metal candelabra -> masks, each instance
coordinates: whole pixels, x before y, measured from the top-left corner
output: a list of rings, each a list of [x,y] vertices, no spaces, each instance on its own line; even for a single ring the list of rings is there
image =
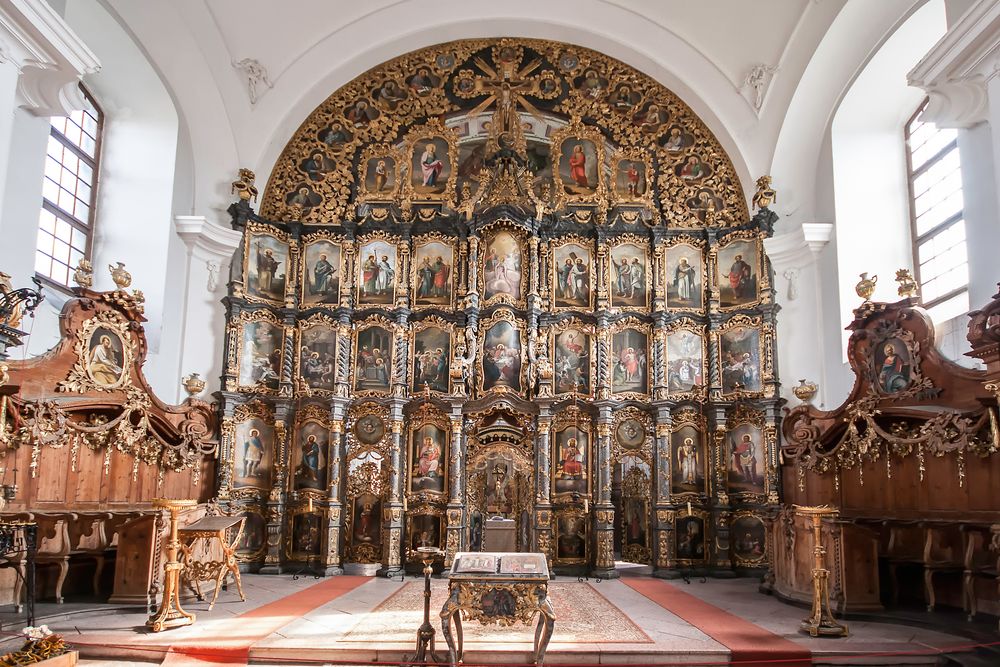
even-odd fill
[[[432,564],[435,558],[442,554],[441,550],[435,547],[418,547],[417,550],[424,565],[423,571],[424,577],[424,611],[423,622],[419,628],[417,634],[416,652],[412,658],[404,661],[405,665],[440,664],[446,661],[435,654],[434,649],[435,630],[430,621],[431,577],[433,570]]]

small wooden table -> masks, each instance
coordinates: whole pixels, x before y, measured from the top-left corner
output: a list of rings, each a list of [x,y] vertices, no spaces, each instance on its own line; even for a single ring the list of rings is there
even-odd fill
[[[245,522],[245,517],[217,516],[206,516],[178,530],[180,539],[181,561],[183,565],[182,575],[199,600],[204,600],[200,585],[201,581],[215,581],[215,590],[208,610],[212,609],[229,574],[233,575],[241,600],[246,600],[242,587],[236,552],[236,548],[241,538]],[[194,554],[194,546],[198,539],[206,540],[209,548],[213,541],[217,541],[222,551],[222,560],[198,560]],[[227,540],[227,532],[230,536]]]
[[[456,554],[449,575],[449,596],[440,613],[443,633],[449,646],[450,664],[456,666],[462,663],[463,657],[462,619],[475,620],[484,625],[495,624],[506,627],[519,623],[529,624],[538,613],[534,639],[534,664],[541,666],[554,629],[555,613],[547,594],[549,574],[544,553],[511,553],[461,552]],[[452,621],[456,627],[454,637],[451,629]]]

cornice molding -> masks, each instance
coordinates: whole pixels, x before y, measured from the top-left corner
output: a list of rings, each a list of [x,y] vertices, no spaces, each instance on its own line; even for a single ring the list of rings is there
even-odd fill
[[[834,227],[832,223],[805,223],[788,232],[766,239],[764,243],[768,258],[776,269],[781,268],[795,268],[812,262],[829,241],[832,235]]]
[[[987,85],[1000,69],[1000,4],[993,0],[979,0],[957,21],[908,75],[908,83],[925,91],[930,99],[920,119],[931,122],[941,127],[967,128],[987,120],[989,103]]]
[[[203,216],[189,216],[179,215],[174,218],[175,230],[190,251],[199,251],[208,258],[228,259],[239,245],[242,238],[241,233],[213,222]]]
[[[84,108],[85,102],[78,85],[83,75],[99,72],[102,66],[96,56],[45,0],[0,0],[0,60],[12,62],[18,69],[18,105],[39,116],[60,116]]]

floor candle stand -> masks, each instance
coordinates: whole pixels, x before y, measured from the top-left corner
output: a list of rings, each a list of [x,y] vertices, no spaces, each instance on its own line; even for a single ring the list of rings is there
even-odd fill
[[[849,633],[848,628],[834,619],[829,600],[829,570],[825,568],[825,556],[826,550],[822,543],[822,522],[825,517],[835,517],[838,513],[837,509],[826,506],[797,506],[793,507],[797,514],[811,518],[812,524],[815,563],[812,571],[813,583],[813,597],[810,617],[802,621],[799,628],[814,637],[820,636],[833,637],[846,637]]]
[[[416,548],[424,565],[423,571],[424,579],[424,611],[423,622],[419,628],[417,634],[416,652],[411,659],[405,660],[404,664],[411,665],[418,665],[432,663],[442,664],[446,661],[434,654],[434,644],[435,630],[430,621],[431,577],[433,570],[433,562],[436,557],[440,556],[442,552],[436,547],[420,547]]]
[[[153,508],[169,510],[170,516],[170,536],[166,548],[166,562],[164,566],[164,582],[163,595],[158,612],[148,619],[146,625],[154,632],[159,632],[165,629],[193,624],[196,618],[194,614],[184,611],[180,605],[180,577],[183,566],[178,559],[180,544],[178,533],[178,525],[179,513],[182,509],[196,506],[198,501],[191,499],[165,499],[159,498],[152,501]]]

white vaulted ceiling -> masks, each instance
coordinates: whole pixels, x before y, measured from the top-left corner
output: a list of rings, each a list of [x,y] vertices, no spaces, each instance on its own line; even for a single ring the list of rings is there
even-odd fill
[[[544,0],[367,0],[363,2],[320,0],[180,0],[149,2],[140,0],[103,0],[143,48],[173,94],[191,143],[193,209],[222,209],[231,198],[227,185],[238,166],[253,168],[263,184],[284,144],[313,108],[335,90],[373,66],[413,49],[461,38],[515,36],[549,39],[574,43],[606,53],[646,73],[673,90],[701,116],[729,152],[745,187],[752,190],[753,178],[773,168],[775,146],[783,142],[812,155],[801,143],[825,132],[832,108],[816,111],[796,94],[803,88],[805,74],[814,70],[834,92],[824,103],[833,105],[871,52],[922,0]],[[231,63],[248,57],[258,60],[267,70],[274,88],[264,89],[256,105],[250,104],[245,78]],[[742,81],[756,63],[777,69],[759,113]],[[795,137],[782,137],[789,109],[798,107],[820,117],[811,121],[794,119]],[[824,49],[844,61],[837,68],[812,61]],[[852,11],[851,22],[837,26],[846,4]]]

